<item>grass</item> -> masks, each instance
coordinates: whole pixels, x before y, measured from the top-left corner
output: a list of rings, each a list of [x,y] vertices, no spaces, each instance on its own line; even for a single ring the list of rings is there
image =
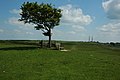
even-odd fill
[[[110,46],[97,43],[74,42],[62,42],[65,48],[71,51],[66,52],[63,52],[55,50],[43,49],[38,49],[35,45],[30,43],[36,43],[33,41],[16,41],[14,44],[14,41],[1,41],[0,44],[0,80],[120,80],[120,75],[119,77],[120,71],[120,49],[118,48],[112,47]]]

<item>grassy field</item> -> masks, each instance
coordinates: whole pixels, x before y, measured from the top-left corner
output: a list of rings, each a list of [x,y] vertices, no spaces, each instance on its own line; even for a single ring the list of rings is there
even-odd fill
[[[65,49],[67,49],[70,51],[64,52],[56,50],[44,49],[38,49],[36,45],[36,41],[0,41],[0,80],[120,80],[120,47],[116,47],[104,44],[97,43],[77,42],[62,42],[63,46],[64,44]]]

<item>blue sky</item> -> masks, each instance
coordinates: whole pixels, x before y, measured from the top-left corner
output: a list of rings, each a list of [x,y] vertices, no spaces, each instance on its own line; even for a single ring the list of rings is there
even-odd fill
[[[0,40],[27,40],[25,39],[31,40],[35,40],[48,39],[47,37],[43,36],[41,31],[37,31],[35,30],[33,25],[29,24],[24,24],[23,22],[19,22],[18,20],[20,17],[19,12],[20,14],[20,7],[23,3],[24,2],[28,1],[33,2],[37,1],[39,3],[51,3],[55,5],[55,7],[59,8],[63,10],[62,15],[63,15],[61,19],[60,25],[55,27],[52,32],[53,32],[53,34],[52,39],[56,40],[79,41],[88,41],[89,36],[93,37],[95,41],[106,42],[114,41],[115,42],[120,42],[120,0],[1,0],[0,3]]]

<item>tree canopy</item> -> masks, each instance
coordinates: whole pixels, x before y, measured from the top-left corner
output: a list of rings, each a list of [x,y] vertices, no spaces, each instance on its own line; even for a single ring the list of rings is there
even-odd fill
[[[24,21],[24,23],[31,23],[35,25],[36,26],[34,26],[36,30],[42,30],[44,35],[47,36],[49,36],[49,43],[50,45],[51,37],[51,29],[55,28],[54,27],[59,25],[60,21],[60,19],[62,16],[61,11],[63,10],[55,8],[52,4],[45,4],[43,3],[39,4],[36,2],[24,2],[21,7],[22,12],[20,13],[21,17],[22,18],[18,20],[20,21]]]

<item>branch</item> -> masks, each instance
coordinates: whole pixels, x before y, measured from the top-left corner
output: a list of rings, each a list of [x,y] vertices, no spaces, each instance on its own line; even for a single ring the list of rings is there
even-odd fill
[[[42,33],[46,33],[46,31],[42,29],[40,29],[44,32]]]

